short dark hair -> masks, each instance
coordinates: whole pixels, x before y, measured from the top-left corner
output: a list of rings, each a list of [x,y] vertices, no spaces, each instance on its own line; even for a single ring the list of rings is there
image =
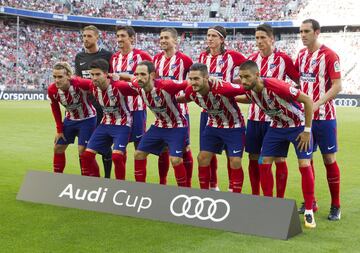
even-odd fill
[[[251,60],[248,60],[246,61],[240,65],[239,71],[240,70],[251,70],[253,72],[259,72],[259,69],[257,63]]]
[[[303,21],[302,24],[309,23],[313,24],[312,25],[312,27],[314,31],[319,30],[320,32],[321,28],[319,22],[314,19],[307,19]]]
[[[127,33],[129,37],[135,37],[136,33],[133,27],[129,26],[117,26],[116,28],[116,32],[121,30],[125,30]]]
[[[152,72],[156,72],[155,66],[153,62],[149,61],[142,61],[136,66],[138,66],[142,65],[147,67],[148,73],[151,74]]]
[[[269,36],[270,37],[274,36],[273,29],[269,24],[262,24],[258,26],[255,31],[262,31],[266,33],[268,37]]]
[[[168,32],[170,33],[172,37],[176,39],[178,37],[178,33],[176,29],[172,28],[165,28],[161,29],[160,33],[164,32]]]
[[[195,63],[190,67],[189,71],[199,71],[201,72],[203,77],[207,76],[208,75],[209,75],[208,69],[206,65],[202,63]]]
[[[90,65],[90,69],[96,69],[94,68],[102,70],[104,73],[108,73],[109,69],[109,64],[106,60],[102,59],[97,59],[93,61],[92,61]]]

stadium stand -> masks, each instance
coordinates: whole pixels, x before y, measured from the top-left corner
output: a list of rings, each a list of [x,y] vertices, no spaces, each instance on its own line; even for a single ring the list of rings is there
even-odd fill
[[[360,3],[349,0],[338,2],[331,0],[320,0],[316,1],[306,0],[222,0],[157,0],[64,0],[28,1],[0,0],[0,6],[8,6],[18,8],[48,12],[99,17],[123,18],[130,19],[193,21],[220,21],[273,20],[296,19],[301,20],[313,16],[317,17],[322,25],[331,17],[347,24],[357,24],[353,17],[358,17],[356,12],[360,7]],[[0,19],[0,28],[2,32],[0,36],[0,87],[14,90],[29,89],[44,89],[51,80],[51,67],[56,61],[61,60],[72,62],[77,52],[82,47],[81,36],[78,28],[59,27],[55,25],[41,24],[28,22],[20,24],[19,35],[19,42],[17,46],[17,33],[16,24],[5,19]],[[343,33],[321,33],[321,41],[340,54],[343,77],[343,93],[350,94],[360,94],[360,86],[355,73],[359,73],[360,67],[357,61],[360,55],[360,31],[354,32],[346,32],[346,26]],[[190,36],[181,36],[181,42],[178,47],[196,61],[201,51],[205,49],[205,36],[194,33]],[[256,48],[253,36],[238,33],[227,36],[227,47],[241,52],[246,56],[250,55]],[[277,47],[285,51],[295,59],[298,51],[303,46],[297,34],[282,34],[276,43]],[[158,40],[158,34],[150,33],[137,33],[136,46],[154,55],[159,51]],[[112,51],[116,51],[117,46],[114,32],[103,32],[101,46]]]
[[[298,13],[299,9],[302,5],[302,0],[228,0],[224,1],[216,0],[140,0],[136,1],[126,0],[57,0],[39,1],[41,0],[29,1],[1,0],[0,5],[25,9],[57,13],[89,16],[98,17],[154,20],[189,21],[238,21],[261,20],[282,20],[291,18]]]
[[[77,52],[82,47],[81,36],[79,30],[61,28],[54,26],[41,24],[21,25],[19,33],[19,60],[17,64],[16,60],[17,56],[16,29],[16,23],[8,23],[0,22],[0,29],[5,32],[0,34],[0,61],[1,67],[0,78],[1,82],[8,89],[16,90],[25,89],[42,89],[51,81],[51,67],[57,61],[62,60],[72,62]],[[344,81],[343,93],[352,94],[360,94],[360,85],[357,81],[355,73],[359,73],[360,67],[356,60],[360,58],[360,33],[323,33],[321,41],[332,48],[340,54],[341,64],[343,69]],[[256,48],[253,36],[237,34],[228,36],[227,41],[227,47],[241,52],[246,56],[250,55]],[[195,35],[190,38],[182,36],[180,45],[180,49],[189,55],[196,61],[201,51],[206,48],[204,35]],[[276,46],[290,55],[295,59],[297,53],[302,46],[301,42],[296,34],[285,34],[276,42]],[[159,51],[158,40],[158,34],[150,33],[137,33],[136,47],[146,50],[152,55]],[[116,51],[116,41],[114,32],[102,32],[102,39],[101,46],[112,51]],[[17,78],[20,85],[16,86],[16,76]]]

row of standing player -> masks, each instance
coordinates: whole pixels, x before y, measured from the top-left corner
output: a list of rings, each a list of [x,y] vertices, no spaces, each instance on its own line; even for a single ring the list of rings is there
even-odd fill
[[[301,51],[294,67],[294,65],[289,57],[273,48],[273,33],[271,27],[263,24],[256,29],[255,37],[259,51],[248,58],[256,62],[260,69],[260,75],[264,77],[272,77],[283,79],[288,76],[301,86],[304,92],[312,96],[314,100],[314,118],[312,132],[322,151],[327,172],[332,201],[329,219],[335,220],[340,218],[339,188],[339,170],[335,161],[336,143],[336,135],[330,135],[335,131],[326,131],[325,141],[323,134],[314,132],[315,122],[317,130],[323,129],[322,124],[335,130],[336,126],[335,115],[331,100],[341,88],[339,65],[337,55],[316,40],[320,31],[318,23],[312,20],[305,20],[300,29],[301,35],[304,44],[307,48]],[[252,103],[249,110],[249,117],[246,135],[247,141],[246,151],[250,154],[249,173],[253,194],[260,194],[260,181],[265,195],[272,196],[272,181],[271,167],[272,159],[267,159],[268,154],[264,157],[262,164],[258,165],[258,157],[261,152],[262,140],[270,124],[262,110]],[[210,74],[227,81],[236,82],[233,78],[235,68],[246,60],[240,53],[224,49],[224,42],[226,35],[226,29],[217,26],[208,30],[207,36],[208,50],[200,55],[199,61],[207,65]],[[160,45],[163,52],[155,56],[154,60],[158,77],[171,79],[184,80],[187,72],[192,63],[190,59],[176,50],[176,31],[172,29],[164,29],[160,35]],[[110,54],[105,54],[110,63],[110,72],[133,74],[137,64],[143,60],[147,60],[148,54],[132,48],[132,44],[135,34],[131,27],[121,27],[116,31],[120,50],[109,59]],[[88,75],[89,66],[84,66],[96,58],[101,58],[105,51],[97,47],[96,42],[99,31],[91,29],[84,29],[83,35],[85,52],[79,54],[76,59],[77,75]],[[277,197],[284,197],[287,174],[287,168],[285,160],[286,153],[279,151],[281,155],[277,154],[273,155],[277,169],[276,174]],[[168,168],[168,150],[160,155],[159,164],[161,183],[166,183],[166,176]],[[216,188],[216,157],[212,156],[210,176],[210,187]],[[190,151],[188,148],[184,154],[184,164],[188,163],[192,167],[192,160]],[[303,188],[310,187],[306,192],[313,192],[312,180],[305,180],[303,175]],[[317,206],[311,201],[305,201],[305,209],[309,211],[312,207],[316,211]],[[144,109],[139,101],[134,108],[132,102],[129,107],[135,109]],[[268,179],[264,186],[260,174],[267,175]],[[300,171],[308,172],[299,163]],[[231,176],[231,162],[229,162],[229,179]],[[202,130],[206,124],[206,120],[202,120]],[[139,138],[144,132],[134,135]],[[55,148],[55,155],[64,152],[58,152]],[[204,111],[201,118],[204,119]],[[299,81],[299,71],[301,76]],[[143,124],[133,124],[138,126]]]

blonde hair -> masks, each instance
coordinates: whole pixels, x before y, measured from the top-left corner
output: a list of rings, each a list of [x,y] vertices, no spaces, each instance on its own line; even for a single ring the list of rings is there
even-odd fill
[[[100,32],[97,27],[93,25],[88,25],[90,26],[85,26],[83,29],[83,31],[87,30],[91,30],[92,31],[98,36],[99,36]]]
[[[58,62],[54,65],[53,69],[56,70],[60,70],[64,69],[67,75],[71,76],[73,73],[72,69],[69,63],[65,62]]]

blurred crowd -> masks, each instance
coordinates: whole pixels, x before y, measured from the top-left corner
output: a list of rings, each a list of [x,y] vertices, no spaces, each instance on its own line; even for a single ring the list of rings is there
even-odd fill
[[[17,46],[17,31],[15,23],[0,21],[0,42],[0,87],[15,90],[32,90],[45,89],[52,80],[51,71],[53,64],[58,61],[66,61],[73,63],[76,53],[82,50],[82,45],[81,34],[79,30],[68,29],[50,25],[41,24],[21,25],[19,31],[19,43]],[[340,57],[343,76],[343,93],[352,94],[360,94],[360,83],[356,77],[355,73],[359,73],[360,69],[358,62],[360,55],[360,33],[345,33],[322,33],[320,40],[338,53]],[[206,46],[205,39],[205,35],[196,35],[182,34],[179,39],[179,49],[190,56],[196,61],[201,51],[205,50]],[[247,56],[256,50],[255,39],[252,35],[233,34],[226,37],[227,48],[238,51]],[[277,48],[286,52],[295,60],[298,51],[302,48],[302,44],[297,34],[284,34],[276,43]],[[135,47],[142,49],[153,55],[160,51],[158,34],[150,33],[137,33]],[[114,52],[118,49],[114,32],[103,31],[101,35],[100,46]]]
[[[291,19],[295,17],[303,5],[303,0],[224,0],[221,1],[217,0],[38,0],[28,1],[6,0],[0,0],[0,5],[31,10],[65,14],[79,15],[123,19],[166,20],[177,21],[210,21],[232,21],[277,20]]]

